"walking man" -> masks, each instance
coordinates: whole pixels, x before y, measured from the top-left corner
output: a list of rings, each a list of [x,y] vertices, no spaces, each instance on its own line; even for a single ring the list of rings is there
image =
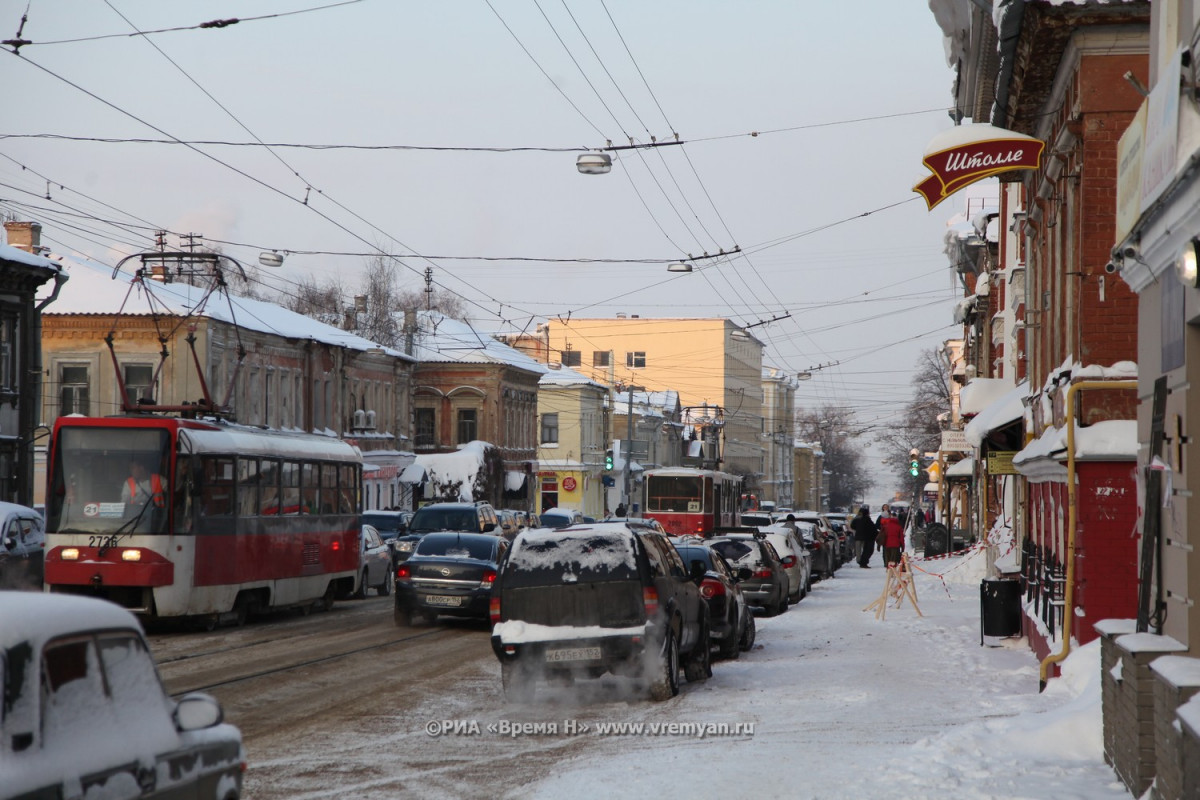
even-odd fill
[[[855,558],[861,568],[868,568],[870,559],[874,551],[874,543],[877,533],[877,529],[874,522],[870,519],[868,506],[864,505],[850,523],[851,528],[854,533]]]

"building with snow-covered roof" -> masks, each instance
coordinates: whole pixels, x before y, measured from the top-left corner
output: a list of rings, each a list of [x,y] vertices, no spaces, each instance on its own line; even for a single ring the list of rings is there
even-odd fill
[[[39,423],[38,410],[43,388],[43,373],[41,355],[41,315],[46,307],[56,300],[67,280],[59,265],[41,255],[37,239],[40,227],[33,223],[7,222],[5,226],[12,244],[24,246],[0,245],[0,402],[0,500],[30,506],[38,501],[34,478],[34,442]],[[42,299],[35,300],[35,293],[43,293]]]
[[[609,509],[607,488],[616,486],[619,471],[612,467],[606,468],[606,454],[612,439],[608,409],[609,388],[573,369],[552,363],[539,381],[538,398],[539,435],[536,509],[538,513],[556,507],[573,509],[593,518],[603,517]]]
[[[475,500],[488,500],[497,506],[532,511],[534,496],[529,479],[537,473],[537,441],[538,381],[549,369],[530,356],[496,339],[489,333],[433,310],[417,312],[413,334],[413,355],[418,361],[414,374],[414,449],[417,454],[450,453],[476,439],[493,445],[499,460],[486,468],[483,483],[486,495]]]

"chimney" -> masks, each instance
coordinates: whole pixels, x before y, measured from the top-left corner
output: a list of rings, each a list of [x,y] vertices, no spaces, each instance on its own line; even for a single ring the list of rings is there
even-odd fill
[[[40,240],[41,224],[34,222],[28,222],[11,221],[3,223],[6,231],[8,244],[13,247],[23,250],[32,254],[40,253],[41,249]]]

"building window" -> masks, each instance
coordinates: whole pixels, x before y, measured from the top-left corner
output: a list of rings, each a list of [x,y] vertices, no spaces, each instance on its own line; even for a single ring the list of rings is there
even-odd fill
[[[581,366],[581,351],[567,349],[567,350],[560,351],[560,356],[562,365],[570,367]]]
[[[79,414],[88,415],[90,406],[89,401],[90,397],[89,388],[89,368],[85,366],[69,366],[65,365],[60,367],[59,377],[60,391],[60,415]]]
[[[592,363],[593,367],[604,367],[606,368],[611,366],[611,351],[593,351]]]
[[[646,361],[645,352],[638,351],[640,352],[626,352],[626,366],[629,368],[644,368],[646,365]]]
[[[548,413],[542,415],[541,426],[541,444],[558,444],[558,413]]]
[[[0,319],[0,391],[7,393],[16,393],[18,389],[17,378],[17,317],[13,315],[2,315]]]
[[[154,380],[154,370],[152,366],[144,365],[123,365],[123,378],[125,385],[126,395],[130,402],[136,405],[144,399],[152,405],[155,401]]]
[[[464,444],[477,439],[478,425],[476,409],[460,409],[457,413],[457,444]]]
[[[436,445],[435,426],[435,410],[431,408],[416,408],[414,414],[414,429],[415,445],[419,447],[431,447]]]

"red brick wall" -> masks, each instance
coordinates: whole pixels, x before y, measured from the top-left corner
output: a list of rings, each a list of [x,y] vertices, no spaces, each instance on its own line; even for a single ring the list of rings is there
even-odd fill
[[[1137,511],[1133,462],[1088,462],[1076,465],[1079,482],[1077,503],[1078,524],[1076,556],[1076,591],[1074,604],[1083,610],[1085,616],[1076,619],[1074,635],[1080,644],[1086,644],[1097,637],[1092,625],[1101,620],[1135,618],[1137,613],[1138,559],[1138,538],[1135,534]]]

